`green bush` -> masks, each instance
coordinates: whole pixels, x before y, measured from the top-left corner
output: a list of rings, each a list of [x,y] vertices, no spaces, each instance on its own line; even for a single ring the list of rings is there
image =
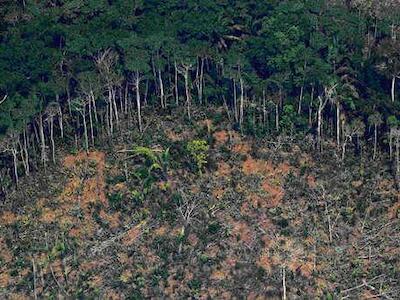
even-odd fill
[[[132,175],[136,178],[140,185],[140,189],[136,189],[132,191],[132,196],[139,201],[143,201],[153,188],[154,183],[158,181],[160,177],[165,180],[167,180],[167,175],[169,164],[170,159],[169,148],[164,151],[158,151],[145,147],[138,146],[133,149],[133,157],[140,157],[144,158],[143,163],[137,168],[135,170]]]
[[[200,174],[202,174],[202,171],[205,164],[207,164],[207,151],[209,150],[209,146],[206,140],[194,140],[190,141],[187,145],[187,150],[194,161],[196,165],[197,169]]]

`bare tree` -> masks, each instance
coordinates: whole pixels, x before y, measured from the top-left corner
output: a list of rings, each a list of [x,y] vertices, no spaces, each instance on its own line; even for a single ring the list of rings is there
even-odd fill
[[[344,160],[346,152],[346,147],[348,143],[349,141],[350,143],[355,136],[359,139],[359,137],[363,135],[365,131],[365,126],[364,122],[360,119],[355,119],[351,124],[347,124],[344,126],[344,130],[343,134],[344,136],[342,146],[342,160]]]
[[[180,196],[179,201],[177,208],[178,212],[179,212],[183,221],[183,226],[181,231],[181,235],[186,237],[189,233],[189,228],[191,224],[193,219],[197,213],[196,209],[198,208],[198,204],[195,198],[188,195],[181,190],[180,191],[181,198]],[[179,246],[179,253],[181,252],[182,248],[182,241]]]
[[[369,116],[368,121],[370,125],[374,127],[374,144],[373,157],[374,161],[376,159],[377,151],[378,131],[378,127],[383,123],[382,116],[379,112],[375,112],[375,113]]]
[[[8,95],[7,94],[2,98],[4,99],[0,100],[0,104],[3,104],[1,103],[5,102],[6,98],[7,100]]]
[[[83,120],[83,128],[84,140],[84,144],[86,152],[88,152],[89,147],[88,134],[87,126],[86,113],[86,107],[88,103],[86,98],[77,98],[71,103],[73,110],[74,110],[79,113]]]
[[[115,65],[117,62],[118,56],[115,52],[110,49],[108,49],[98,54],[95,58],[96,65],[106,85],[108,95],[107,102],[108,110],[107,108],[108,127],[108,131],[109,135],[112,135],[114,130],[114,117],[118,126],[119,120],[118,108],[116,102],[116,86],[121,83],[121,79],[119,75],[115,71]]]
[[[318,96],[318,103],[317,118],[318,122],[317,129],[317,146],[319,151],[322,151],[322,135],[323,115],[323,111],[326,106],[327,102],[333,102],[337,95],[336,94],[336,90],[337,84],[333,84],[333,85],[328,87],[328,86],[324,88],[324,92],[323,95]]]
[[[200,102],[201,105],[203,100],[204,80],[204,67],[205,57],[202,56],[197,59],[196,76],[195,84],[197,89],[199,102]]]
[[[378,49],[378,53],[380,54],[382,62],[377,66],[378,70],[382,72],[383,74],[391,79],[391,99],[394,103],[396,96],[396,80],[400,78],[400,41],[394,38],[390,39],[385,39],[381,44]]]
[[[41,160],[45,168],[46,168],[47,159],[46,148],[46,144],[44,130],[43,117],[42,113],[39,113],[39,114],[36,121],[38,126],[38,133],[40,141],[41,155]]]
[[[175,103],[177,107],[179,104],[179,92],[178,79],[178,75],[179,71],[178,70],[178,66],[176,60],[174,62],[174,83],[175,99]]]
[[[5,138],[0,142],[0,152],[10,152],[12,156],[13,160],[13,170],[15,182],[18,187],[19,182],[18,169],[18,160],[17,156],[18,152],[18,147],[17,149],[19,137],[17,133],[15,132],[9,132]]]
[[[139,71],[135,71],[133,74],[133,84],[134,90],[136,94],[137,115],[138,119],[138,123],[139,131],[142,132],[143,132],[142,118],[141,111],[141,104],[140,89],[141,75]]]
[[[400,129],[397,127],[392,127],[390,133],[390,134],[393,140],[394,138],[395,148],[395,155],[394,159],[395,169],[395,179],[398,189],[400,189]]]
[[[61,119],[60,112],[61,110],[58,102],[51,102],[47,107],[45,113],[47,116],[46,121],[47,121],[49,125],[52,154],[52,160],[54,164],[55,162],[55,150],[54,131],[54,118],[58,116],[59,119]]]
[[[85,101],[88,105],[88,111],[90,130],[91,143],[93,147],[95,142],[94,133],[94,121],[98,125],[98,118],[96,100],[98,95],[101,90],[99,83],[99,79],[96,73],[90,72],[83,72],[78,76],[79,82],[79,89],[82,95],[85,99]],[[93,115],[95,117],[93,122]]]
[[[178,72],[184,77],[185,83],[186,104],[187,108],[187,112],[189,120],[191,119],[191,98],[192,100],[190,82],[189,83],[190,78],[190,71],[192,68],[192,64],[190,63],[181,63],[179,67],[178,65]]]

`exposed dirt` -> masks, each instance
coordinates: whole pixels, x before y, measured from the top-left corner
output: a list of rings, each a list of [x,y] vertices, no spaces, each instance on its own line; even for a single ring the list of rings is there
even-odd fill
[[[348,167],[351,171],[338,169],[336,162],[322,164],[295,144],[280,152],[269,148],[268,143],[243,137],[208,118],[183,127],[180,119],[162,126],[164,132],[150,131],[144,140],[156,141],[158,137],[167,144],[138,144],[162,151],[168,147],[172,154],[167,175],[157,171],[154,176],[154,183],[146,197],[140,199],[135,196],[141,188],[134,176],[143,160],[126,162],[126,157],[111,150],[66,155],[59,168],[63,177],[53,193],[33,195],[31,203],[18,205],[20,195],[16,193],[11,205],[0,212],[0,298],[20,299],[33,298],[35,292],[39,298],[64,298],[147,299],[282,299],[282,277],[285,273],[288,299],[333,298],[348,297],[353,298],[374,297],[381,292],[395,298],[400,276],[399,223],[400,201],[390,178],[375,177],[374,169],[362,177],[357,163]],[[184,143],[199,138],[213,141],[208,154],[209,166],[201,176],[188,167],[191,158],[185,156]],[[130,148],[128,140],[114,144],[114,149]],[[378,290],[365,286],[346,291],[362,284],[363,279]],[[38,174],[45,179],[53,174]]]

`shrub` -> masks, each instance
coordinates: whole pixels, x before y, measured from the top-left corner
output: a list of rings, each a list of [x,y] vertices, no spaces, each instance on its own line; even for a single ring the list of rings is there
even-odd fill
[[[189,142],[187,146],[187,150],[190,154],[196,165],[197,169],[200,174],[202,174],[202,170],[205,164],[207,164],[207,151],[209,150],[209,146],[206,140],[194,140]]]
[[[132,175],[136,178],[139,183],[140,189],[136,189],[132,192],[132,196],[139,201],[143,201],[153,188],[154,183],[160,179],[160,175],[164,180],[167,180],[167,175],[169,164],[170,159],[169,148],[164,151],[159,151],[144,147],[139,146],[134,148],[131,152],[133,152],[133,157],[140,157],[144,158],[143,163],[137,168],[135,170]],[[165,188],[169,185],[164,185]]]

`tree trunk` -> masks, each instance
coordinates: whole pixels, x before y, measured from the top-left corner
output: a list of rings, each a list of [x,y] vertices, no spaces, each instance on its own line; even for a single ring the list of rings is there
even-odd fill
[[[89,112],[89,121],[90,127],[91,143],[94,148],[94,146],[95,142],[94,137],[93,118],[92,120],[92,103],[90,97],[88,102]]]
[[[275,121],[276,131],[279,132],[279,103],[275,103]]]
[[[231,116],[229,108],[226,100],[225,95],[222,95],[222,96],[224,107],[227,113],[227,116],[230,123],[231,121]]]
[[[18,143],[17,143],[19,147],[20,151],[21,160],[23,164],[25,172],[25,175],[29,175],[27,163],[27,159],[25,157],[25,151],[24,151],[22,143],[18,139]]]
[[[55,165],[55,150],[54,133],[54,118],[52,115],[50,118],[50,135],[52,151],[52,160]]]
[[[374,146],[373,157],[374,161],[376,159],[377,151],[377,124],[374,124]]]
[[[298,113],[300,116],[302,109],[302,102],[303,96],[304,86],[302,86],[300,91],[299,102],[298,109]]]
[[[59,100],[59,96],[57,93],[56,98],[56,103],[58,104],[57,109],[58,107],[58,112],[57,111],[56,115],[58,114],[58,121],[60,129],[61,138],[63,138],[64,133],[63,131],[63,127],[62,112],[61,105]]]
[[[93,92],[94,91],[91,91],[90,96],[93,106],[93,111],[95,119],[95,123],[97,124],[99,123],[97,109],[95,96]]]
[[[111,136],[110,125],[109,108],[109,104],[107,103],[105,112],[103,113],[105,114],[100,115],[100,119],[101,123],[105,123],[106,128],[106,132],[108,136]]]
[[[336,137],[337,147],[340,147],[340,106],[338,102],[336,104]]]
[[[205,61],[207,61],[207,59],[206,58],[202,58],[201,73],[201,96],[203,100],[204,96],[205,82],[204,75],[204,69]],[[208,104],[208,99],[206,98],[204,99],[206,104]]]
[[[263,127],[265,128],[267,118],[266,101],[266,93],[264,89],[263,91],[263,95],[262,102],[263,112],[262,117],[263,115]]]
[[[322,110],[318,109],[318,118],[317,135],[317,143],[318,151],[321,151],[322,149],[322,145],[321,141],[322,137],[321,131],[322,127]]]
[[[200,104],[202,103],[200,99],[201,98],[200,95],[200,67],[199,58],[197,58],[196,70],[196,74],[195,83],[197,91],[198,99],[198,100]]]
[[[240,91],[241,89],[240,104],[239,121],[240,127],[242,127],[244,119],[244,85],[242,77],[240,77]]]
[[[396,76],[393,76],[392,81],[391,95],[392,101],[393,103],[395,100],[395,90],[396,80]]]
[[[236,82],[234,78],[233,80],[233,87],[234,103],[234,111],[235,121],[238,122],[239,122],[238,109],[237,101],[237,97]]]
[[[58,107],[59,111],[58,112],[58,118],[60,130],[61,137],[63,140],[64,136],[64,132],[63,121],[63,116],[61,106],[60,104]]]
[[[345,156],[346,148],[346,141],[345,141],[342,146],[342,158],[341,156],[342,160],[344,160]]]
[[[17,151],[14,147],[11,152],[12,152],[13,160],[14,169],[14,173],[15,181],[17,186],[19,185],[19,181],[17,165]]]
[[[124,99],[124,112],[126,116],[128,113],[128,91],[129,85],[127,81],[125,84]]]
[[[176,106],[180,105],[179,104],[179,97],[178,80],[178,72],[177,63],[178,62],[174,61],[175,73],[175,87],[174,85],[175,91],[175,98]]]
[[[137,112],[138,117],[138,121],[139,131],[142,132],[143,132],[142,123],[141,113],[141,109],[140,90],[140,77],[139,72],[136,72],[135,84],[136,94]]]
[[[390,160],[392,160],[393,154],[393,130],[394,129],[390,128],[389,135],[389,148]]]
[[[67,99],[68,109],[69,115],[72,116],[71,103],[71,97],[69,87],[69,81],[68,79],[66,91],[67,95]]]
[[[154,60],[154,55],[152,55],[151,60],[152,67],[153,79],[155,85],[155,89],[157,92],[157,97],[158,95],[159,90],[158,83],[157,73]]]
[[[312,127],[312,109],[314,94],[314,86],[312,86],[310,98],[309,113],[309,127]]]
[[[197,87],[198,93],[199,103],[202,104],[203,98],[203,86],[204,68],[204,58],[200,58],[200,65],[198,62],[197,75],[196,73],[197,77],[196,83],[197,81]]]
[[[114,88],[112,88],[112,103],[114,107],[115,118],[117,125],[118,127],[119,125],[119,119],[118,108],[116,102],[116,92]]]
[[[29,175],[30,171],[30,164],[29,159],[28,144],[27,137],[26,128],[24,128],[23,133],[23,150],[25,154],[25,158],[26,164],[25,162],[26,168],[26,175]]]
[[[120,85],[117,90],[118,91],[118,95],[120,110],[122,114],[122,117],[124,117],[124,110],[123,101],[122,92],[122,88]]]
[[[400,141],[400,137],[397,131],[396,133],[396,169],[396,173],[395,175],[397,188],[400,189]]]
[[[39,133],[41,144],[41,160],[45,168],[46,168],[46,148],[44,132],[42,115],[40,112],[39,117]]]
[[[322,121],[323,123],[322,117],[322,113],[324,106],[324,102],[320,95],[319,98],[319,103],[317,119],[318,120],[317,129],[317,143],[318,151],[321,151],[322,149],[322,145],[321,141],[322,137]]]
[[[191,111],[190,113],[191,105],[191,97],[189,87],[189,70],[187,67],[185,70],[184,76],[185,82],[186,98],[187,108],[187,112],[189,120],[191,120]]]
[[[88,135],[87,127],[86,122],[86,117],[85,108],[83,108],[83,111],[81,113],[83,120],[84,131],[85,147],[86,152],[88,153],[89,148]]]
[[[113,133],[113,106],[112,93],[110,88],[109,87],[108,94],[108,112],[109,128],[109,134],[112,135]]]
[[[148,104],[147,100],[148,96],[149,86],[149,81],[147,78],[146,83],[145,91],[144,96],[144,105],[147,106]]]
[[[164,86],[162,77],[161,73],[161,69],[158,69],[158,77],[160,89],[160,98],[161,106],[162,108],[166,108],[166,104],[164,92]]]

